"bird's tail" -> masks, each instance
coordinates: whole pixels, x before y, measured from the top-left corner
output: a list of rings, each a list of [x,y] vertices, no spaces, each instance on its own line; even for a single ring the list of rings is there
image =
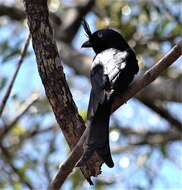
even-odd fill
[[[86,141],[86,144],[84,148],[84,152],[81,158],[78,162],[76,166],[83,166],[85,162],[89,160],[89,159],[95,151],[97,152],[100,157],[101,157],[108,167],[112,168],[114,165],[111,155],[109,143],[109,123],[111,108],[111,101],[105,100],[104,103],[99,105],[97,110],[95,114],[94,113],[94,117],[89,120],[89,125],[88,123],[89,130],[88,137]]]

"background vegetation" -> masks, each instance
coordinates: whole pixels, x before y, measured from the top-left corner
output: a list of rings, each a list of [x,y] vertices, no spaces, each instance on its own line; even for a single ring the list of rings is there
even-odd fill
[[[21,1],[9,0],[5,2],[0,1],[0,98],[0,189],[46,189],[59,164],[67,158],[69,149],[63,137],[47,100],[37,72],[36,62],[32,48],[30,43],[23,63],[19,61],[20,52],[28,36],[28,32],[23,5]],[[109,169],[103,165],[102,169],[103,173],[96,180],[94,189],[136,189],[141,190],[146,189],[165,190],[163,189],[177,190],[182,189],[182,151],[181,147],[182,131],[182,74],[181,57],[153,83],[117,111],[112,117],[110,131],[111,146],[114,157],[115,169]],[[163,55],[169,51],[173,45],[182,39],[182,5],[180,0],[124,0],[97,1],[91,0],[72,0],[66,1],[50,0],[49,5],[51,13],[50,17],[54,30],[56,39],[64,64],[64,70],[75,101],[81,115],[85,119],[90,87],[88,79],[89,67],[94,53],[89,50],[81,50],[80,46],[86,37],[81,26],[81,19],[85,16],[91,26],[92,31],[100,28],[109,27],[116,28],[127,40],[131,46],[135,49],[140,66],[140,73],[151,67]],[[77,169],[73,173],[64,185],[63,189],[89,189],[89,186]],[[12,80],[14,82],[10,97],[7,93]],[[6,93],[8,98],[8,102],[4,102]],[[13,78],[15,71],[17,75]]]

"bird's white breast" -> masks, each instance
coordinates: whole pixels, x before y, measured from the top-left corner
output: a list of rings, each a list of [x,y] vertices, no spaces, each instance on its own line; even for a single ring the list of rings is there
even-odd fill
[[[116,49],[111,48],[106,50],[105,50],[97,55],[94,60],[92,64],[92,68],[99,64],[103,65],[104,70],[104,74],[110,75],[113,71],[117,69],[117,70],[121,70],[125,68],[126,64],[127,51],[120,51]]]

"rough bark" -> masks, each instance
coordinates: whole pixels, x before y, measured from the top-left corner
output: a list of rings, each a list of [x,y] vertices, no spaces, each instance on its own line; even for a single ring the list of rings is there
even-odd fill
[[[61,60],[59,56],[56,44],[53,37],[53,32],[49,22],[49,15],[46,0],[26,0],[24,1],[30,32],[32,37],[32,41],[33,47],[36,57],[37,64],[40,76],[45,89],[45,92],[54,112],[57,121],[71,149],[73,148],[80,138],[85,128],[84,122],[78,113],[77,108],[72,98],[72,96],[66,81]],[[96,155],[85,167],[81,168],[82,172],[87,180],[91,183],[90,176],[97,176],[100,172],[100,164],[99,159]],[[80,150],[75,158],[77,160],[81,156],[82,150]]]

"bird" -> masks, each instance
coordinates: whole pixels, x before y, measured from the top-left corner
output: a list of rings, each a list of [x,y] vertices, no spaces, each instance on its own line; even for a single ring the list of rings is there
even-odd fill
[[[82,24],[88,38],[88,40],[83,43],[81,47],[84,48],[91,48],[95,51],[95,56],[93,60],[90,72],[91,89],[89,102],[87,114],[88,128],[88,135],[84,144],[84,150],[82,156],[75,166],[79,167],[83,166],[91,157],[95,151],[101,158],[104,163],[110,168],[114,167],[114,163],[111,154],[109,142],[109,123],[111,112],[112,103],[115,97],[119,95],[125,91],[128,87],[134,78],[135,74],[139,71],[138,62],[134,51],[128,44],[125,40],[120,33],[115,30],[110,28],[106,28],[98,30],[92,33],[88,23],[84,18]]]

